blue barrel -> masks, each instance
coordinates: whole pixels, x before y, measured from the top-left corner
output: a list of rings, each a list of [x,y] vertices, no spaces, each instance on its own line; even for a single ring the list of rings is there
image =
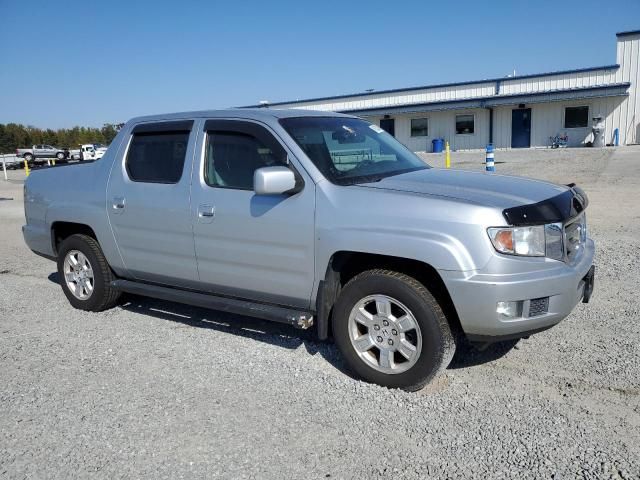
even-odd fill
[[[444,139],[440,138],[436,138],[432,140],[432,148],[433,153],[440,153],[443,151],[444,145]]]

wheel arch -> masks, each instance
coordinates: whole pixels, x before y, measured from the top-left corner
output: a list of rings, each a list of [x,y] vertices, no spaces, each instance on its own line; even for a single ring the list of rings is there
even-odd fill
[[[87,235],[95,239],[99,244],[99,241],[95,232],[90,226],[82,223],[63,221],[56,221],[51,224],[51,236],[52,248],[55,256],[57,256],[60,244],[67,238],[75,234],[82,234]]]
[[[316,298],[316,320],[318,337],[322,340],[327,339],[331,334],[330,329],[333,306],[339,295],[342,287],[351,279],[363,271],[380,268],[392,270],[411,276],[424,285],[440,304],[452,330],[456,334],[462,331],[457,312],[447,288],[437,270],[430,264],[414,259],[371,253],[352,251],[337,251],[331,256],[327,265],[324,278],[319,282]]]

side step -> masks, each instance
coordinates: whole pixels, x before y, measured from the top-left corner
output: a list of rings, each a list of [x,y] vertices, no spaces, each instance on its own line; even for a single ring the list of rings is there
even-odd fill
[[[121,279],[112,281],[111,286],[124,292],[166,300],[225,312],[254,317],[276,322],[288,324],[301,329],[307,329],[313,325],[313,317],[312,312],[225,297],[179,289],[154,285]]]

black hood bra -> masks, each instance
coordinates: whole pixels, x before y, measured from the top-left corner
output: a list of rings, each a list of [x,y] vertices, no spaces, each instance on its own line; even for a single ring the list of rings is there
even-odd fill
[[[572,183],[567,185],[569,189],[561,194],[533,204],[524,205],[508,208],[503,211],[503,215],[509,224],[515,226],[519,226],[536,225],[550,223],[565,222],[583,212],[588,207],[588,198],[585,192],[579,187]]]

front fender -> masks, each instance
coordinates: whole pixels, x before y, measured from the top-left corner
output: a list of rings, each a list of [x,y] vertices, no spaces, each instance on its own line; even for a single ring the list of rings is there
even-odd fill
[[[469,271],[482,269],[490,260],[494,250],[486,233],[486,226],[503,224],[504,220],[498,210],[488,207],[436,196],[431,196],[360,187],[343,187],[321,182],[317,191],[316,224],[316,286],[323,277],[332,255],[339,251],[347,251],[385,255],[423,262],[438,270]]]

